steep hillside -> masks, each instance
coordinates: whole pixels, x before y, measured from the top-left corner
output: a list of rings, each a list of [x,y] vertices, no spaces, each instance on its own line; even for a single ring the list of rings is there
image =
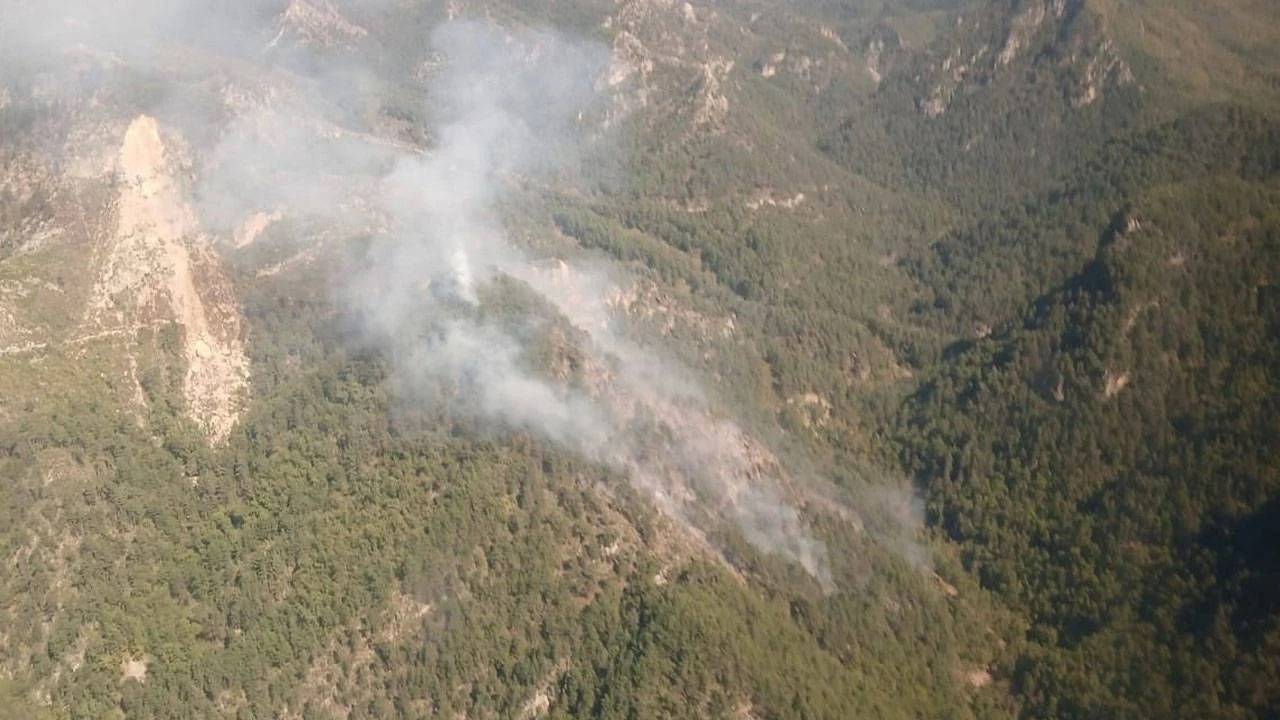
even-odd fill
[[[1252,181],[1223,177],[1155,186],[1134,198],[1103,231],[1094,259],[1062,288],[1040,298],[1015,328],[954,348],[948,364],[929,379],[903,410],[906,458],[929,488],[931,518],[964,548],[965,562],[983,581],[1032,617],[1031,646],[1015,671],[1031,713],[1050,716],[1263,716],[1277,703],[1273,655],[1277,632],[1270,553],[1277,488],[1275,416],[1277,315],[1275,277],[1279,234],[1273,173]]]
[[[1277,17],[1265,0],[1160,3],[1101,0],[631,0],[390,2],[386,0],[255,0],[224,7],[182,1],[6,5],[0,32],[0,560],[0,712],[22,717],[448,718],[1268,717],[1277,704],[1276,454],[1280,148]]]
[[[890,350],[854,318],[847,322],[872,352],[848,358],[842,390],[825,390],[815,378],[775,392],[759,327],[739,330],[752,314],[777,312],[723,268],[704,269],[694,253],[619,217],[626,203],[669,210],[679,196],[645,187],[629,163],[556,165],[524,149],[520,128],[587,158],[687,137],[728,149],[755,135],[779,159],[803,141],[758,126],[725,99],[739,80],[728,54],[738,21],[711,8],[639,3],[569,12],[589,35],[610,35],[586,144],[560,134],[557,104],[514,85],[492,98],[454,79],[489,63],[572,101],[575,82],[536,51],[590,67],[600,47],[523,27],[556,13],[523,6],[407,9],[297,1],[254,14],[249,49],[181,28],[180,42],[118,46],[115,32],[37,56],[6,90],[7,170],[4,272],[18,290],[8,297],[3,432],[6,579],[0,584],[5,701],[25,714],[69,717],[206,715],[235,717],[512,716],[908,717],[1009,711],[1012,700],[990,676],[1011,623],[946,557],[934,563],[906,482],[855,457],[836,466],[826,442],[852,432],[849,386],[902,376]],[[774,221],[802,211],[832,233],[847,212],[831,197],[809,213],[821,179],[792,159],[796,183],[761,166],[749,184],[704,168],[691,200]],[[500,18],[507,31],[460,24],[461,40],[430,33],[448,15]],[[473,244],[433,246],[435,227],[455,228]],[[476,108],[520,117],[511,125],[475,119]],[[639,261],[646,248],[676,263],[666,270]],[[783,412],[805,437],[793,442],[775,424]],[[182,23],[160,8],[147,21]]]

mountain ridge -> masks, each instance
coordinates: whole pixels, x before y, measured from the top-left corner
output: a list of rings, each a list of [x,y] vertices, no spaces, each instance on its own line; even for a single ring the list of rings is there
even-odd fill
[[[1269,399],[1275,386],[1275,218],[1277,21],[1264,2],[1155,3],[1090,0],[710,2],[256,2],[223,11],[136,0],[118,14],[64,0],[55,16],[27,6],[0,38],[0,473],[0,552],[11,570],[0,582],[0,698],[28,717],[854,717],[1265,717],[1273,702],[1276,616],[1266,551],[1276,490]]]

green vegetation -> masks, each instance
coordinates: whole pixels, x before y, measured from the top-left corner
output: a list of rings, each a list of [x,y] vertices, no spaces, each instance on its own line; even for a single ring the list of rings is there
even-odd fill
[[[4,455],[7,556],[18,558],[0,597],[11,617],[51,617],[49,624],[11,625],[6,641],[35,650],[31,667],[5,690],[15,702],[45,687],[57,717],[277,716],[285,706],[305,717],[471,714],[486,717],[513,717],[540,692],[548,694],[551,717],[659,717],[685,713],[728,718],[745,708],[763,718],[942,715],[967,704],[952,674],[984,632],[974,621],[955,625],[948,601],[929,594],[924,578],[889,556],[859,591],[826,596],[795,582],[790,568],[739,545],[734,550],[768,591],[762,595],[690,546],[614,474],[522,436],[489,441],[445,414],[395,409],[380,362],[344,352],[313,291],[283,302],[276,287],[248,300],[256,338],[254,374],[262,395],[227,447],[210,450],[179,410],[180,369],[167,361],[163,336],[140,372],[151,410],[150,430],[73,385],[0,437]],[[121,679],[123,660],[146,662],[145,682]]]
[[[907,464],[928,487],[930,519],[962,546],[965,563],[982,582],[1031,617],[1030,645],[1012,670],[1031,714],[1057,717],[1262,716],[1277,703],[1274,652],[1280,633],[1274,600],[1275,499],[1280,483],[1276,463],[1277,333],[1276,286],[1265,270],[1280,261],[1280,198],[1269,183],[1217,179],[1155,187],[1141,194],[1114,222],[1085,270],[1031,306],[1019,327],[958,346],[905,406],[899,431]]]
[[[17,99],[0,105],[0,169],[26,182],[0,183],[0,700],[0,717],[455,718],[1268,718],[1280,700],[1280,184],[1276,20],[1266,2],[1069,2],[1030,32],[1007,64],[994,61],[1026,2],[810,0],[785,6],[766,0],[647,15],[630,28],[658,59],[645,102],[619,118],[618,146],[625,158],[507,199],[508,220],[535,249],[607,258],[638,280],[636,311],[619,320],[630,336],[693,369],[715,407],[767,441],[808,499],[800,510],[830,554],[834,592],[782,558],[758,552],[730,522],[693,536],[657,511],[618,471],[525,433],[498,433],[456,411],[471,399],[446,387],[438,404],[405,403],[385,359],[366,349],[326,287],[361,258],[370,237],[332,242],[325,229],[287,218],[249,247],[227,251],[246,320],[254,398],[225,445],[211,447],[185,413],[180,328],[159,322],[124,340],[77,335],[93,276],[83,271],[111,224],[112,184],[42,179],[32,158],[72,143],[64,108]],[[354,48],[385,84],[342,109],[362,131],[428,145],[420,40],[447,8],[376,3],[350,12],[371,34]],[[529,333],[529,367],[580,370],[573,329],[514,279],[501,279],[483,292],[483,316]],[[610,41],[614,3],[484,3],[506,23],[546,23]],[[167,98],[154,80],[132,78],[100,102],[123,116]],[[734,60],[715,82],[729,109],[721,120],[696,127],[708,57]],[[1123,57],[1132,81],[1100,80],[1089,61]],[[912,482],[924,505],[921,525],[899,489]],[[663,64],[673,42],[697,60]],[[945,84],[946,106],[925,106]],[[289,265],[313,247],[310,265]]]

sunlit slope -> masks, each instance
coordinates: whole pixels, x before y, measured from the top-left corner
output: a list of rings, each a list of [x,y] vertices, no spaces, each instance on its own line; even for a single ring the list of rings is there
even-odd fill
[[[1138,58],[1142,58],[1152,74],[1149,90],[1154,93],[1175,93],[1190,102],[1236,102],[1274,109],[1280,93],[1280,17],[1273,3],[1262,0],[1209,0],[1205,2],[1174,2],[1095,0],[1089,4],[1113,28],[1119,41]]]

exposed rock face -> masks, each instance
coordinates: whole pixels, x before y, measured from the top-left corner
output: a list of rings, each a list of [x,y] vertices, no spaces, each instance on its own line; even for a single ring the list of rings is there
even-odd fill
[[[691,131],[712,134],[722,132],[730,111],[730,100],[725,86],[735,66],[734,60],[712,53],[708,34],[720,19],[712,9],[694,8],[690,3],[677,3],[672,0],[622,0],[615,14],[605,19],[604,28],[614,33],[613,50],[607,85],[613,90],[614,116],[622,116],[648,107],[655,95],[680,98],[673,112],[685,120]]]
[[[1112,370],[1108,370],[1105,377],[1104,398],[1109,399],[1114,397],[1126,388],[1130,381],[1130,373],[1126,372],[1117,372]]]
[[[885,49],[885,41],[881,38],[875,38],[868,45],[865,55],[865,67],[866,71],[878,88],[883,78],[881,59]]]
[[[766,207],[788,210],[794,210],[802,205],[806,200],[807,195],[803,192],[798,192],[791,196],[781,195],[769,188],[761,188],[745,201],[744,205],[750,210],[754,211]]]
[[[120,664],[122,679],[127,680],[133,680],[142,683],[146,682],[148,667],[148,662],[145,657],[140,659],[130,657],[124,659]]]
[[[283,213],[277,210],[269,213],[265,212],[258,212],[253,214],[243,222],[234,234],[234,244],[236,248],[243,248],[255,242],[268,227],[282,219]]]
[[[280,17],[280,31],[271,44],[276,46],[287,36],[299,45],[324,48],[350,47],[368,34],[366,29],[350,22],[327,0],[292,0]]]
[[[614,117],[644,111],[651,121],[674,120],[685,129],[684,138],[718,136],[741,137],[740,99],[752,76],[775,82],[807,86],[816,96],[863,61],[851,52],[835,30],[781,7],[747,17],[740,6],[696,0],[690,3],[673,0],[617,0],[614,11],[603,20],[601,28],[613,36],[612,60],[606,80],[614,105]],[[763,26],[784,25],[793,42],[781,43],[764,39],[772,34],[752,27],[756,22]],[[885,68],[875,55],[865,61],[871,77]]]
[[[120,150],[117,168],[122,183],[118,200],[116,233],[106,241],[89,306],[89,322],[108,332],[129,335],[150,324],[174,320],[182,327],[182,351],[187,367],[183,388],[190,414],[213,442],[222,441],[236,421],[248,390],[248,368],[239,313],[231,285],[207,236],[201,234],[194,213],[183,197],[178,171],[181,164],[175,151],[165,145],[156,119],[141,115],[130,124]]]
[[[979,688],[989,685],[993,680],[991,673],[984,669],[978,669],[967,672],[965,678],[969,685]]]
[[[1070,60],[1083,66],[1080,79],[1072,94],[1072,105],[1077,108],[1088,106],[1100,99],[1108,87],[1117,87],[1131,84],[1134,80],[1132,72],[1128,65],[1120,55],[1113,41],[1109,38],[1105,38],[1094,48],[1083,47],[1077,50]]]
[[[693,113],[693,124],[696,129],[716,129],[724,123],[728,116],[730,108],[730,102],[727,96],[723,93],[721,85],[723,81],[733,69],[734,61],[716,58],[701,66],[702,76],[695,85],[695,107]]]
[[[1015,67],[1029,63],[1034,67],[1047,63],[1070,69],[1071,85],[1064,89],[1073,107],[1082,108],[1099,100],[1108,89],[1128,85],[1134,81],[1132,73],[1100,19],[1080,0],[1027,0],[995,15],[974,14],[961,16],[952,45],[933,49],[932,57],[917,80],[926,88],[917,101],[918,110],[927,116],[938,117],[947,112],[955,96],[1013,74]]]
[[[996,59],[996,65],[1001,67],[1009,65],[1030,43],[1032,37],[1052,11],[1054,17],[1061,18],[1065,9],[1065,0],[1054,0],[1050,3],[1042,2],[1032,2],[1013,18],[1004,45]],[[1052,4],[1052,8],[1046,6]]]

